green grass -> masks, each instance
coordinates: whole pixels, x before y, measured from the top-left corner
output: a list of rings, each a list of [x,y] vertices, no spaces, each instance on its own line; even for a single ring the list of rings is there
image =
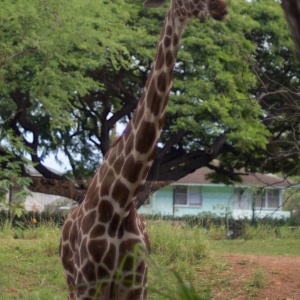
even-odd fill
[[[60,229],[53,227],[41,227],[24,231],[24,238],[20,239],[14,239],[15,231],[10,231],[6,229],[6,232],[1,231],[0,240],[0,299],[6,300],[11,299],[38,299],[42,300],[55,299],[66,299],[66,294],[65,281],[57,252],[60,234]]]
[[[270,239],[266,240],[256,239],[251,240],[236,240],[210,241],[210,249],[218,253],[237,253],[259,255],[275,255],[279,256],[281,255],[285,256],[300,255],[300,239]]]
[[[206,280],[199,282],[198,271],[208,259],[209,255],[209,243],[202,230],[198,228],[191,229],[178,226],[175,227],[165,222],[159,222],[148,226],[151,244],[151,256],[149,264],[149,300],[163,299],[211,299],[209,288],[206,284]],[[202,298],[198,298],[201,293]],[[193,283],[189,285],[187,282]]]
[[[260,255],[300,255],[300,239],[282,238],[283,239],[273,238],[263,239],[254,234],[255,240],[212,240],[213,235],[219,239],[221,235],[210,234],[199,228],[187,228],[175,227],[165,223],[155,223],[148,226],[152,248],[149,264],[149,285],[148,300],[171,299],[175,300],[190,299],[211,299],[211,289],[218,285],[226,285],[226,275],[220,276],[225,269],[229,267],[222,259],[222,254],[227,252]],[[17,229],[6,225],[0,229],[0,300],[21,299],[31,300],[66,299],[67,291],[63,272],[58,254],[58,247],[61,230],[53,225],[27,229],[21,228]],[[260,269],[256,271],[250,284],[257,286],[263,284],[263,275]]]

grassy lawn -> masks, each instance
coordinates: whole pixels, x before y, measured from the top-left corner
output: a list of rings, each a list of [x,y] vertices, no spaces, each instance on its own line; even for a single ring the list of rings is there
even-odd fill
[[[214,273],[219,272],[227,267],[222,261],[222,254],[226,252],[262,255],[300,255],[300,239],[273,239],[231,240],[211,240],[205,232],[197,227],[193,229],[177,227],[166,224],[149,225],[152,248],[151,257],[149,263],[149,299],[184,299],[184,293],[201,293],[203,297],[190,299],[209,299],[210,288],[219,283],[214,280]],[[38,299],[66,299],[66,289],[64,276],[58,255],[58,247],[60,235],[60,229],[55,226],[42,227],[16,231],[8,227],[0,229],[0,300],[19,299],[33,300]],[[192,285],[186,283],[183,279],[189,281]],[[199,274],[208,274],[204,276]]]
[[[257,239],[252,240],[232,240],[210,241],[210,249],[217,253],[227,252],[230,253],[237,253],[258,255],[262,255],[291,256],[295,255],[300,256],[300,239],[269,239],[265,240]]]
[[[0,299],[6,300],[11,299],[38,299],[42,300],[57,299],[66,299],[65,294],[65,289],[64,276],[60,264],[58,253],[58,247],[60,232],[58,228],[53,227],[51,228],[41,228],[28,230],[24,231],[24,236],[19,239],[14,239],[12,234],[7,231],[4,233],[0,234]]]

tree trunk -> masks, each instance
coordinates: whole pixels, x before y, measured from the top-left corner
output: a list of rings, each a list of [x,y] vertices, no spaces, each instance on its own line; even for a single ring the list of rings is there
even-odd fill
[[[141,189],[136,198],[135,203],[137,209],[141,207],[149,198],[153,193],[163,187],[168,185],[173,182],[167,181],[146,181],[146,182]]]
[[[282,6],[283,10],[284,10],[288,25],[289,25],[292,36],[293,39],[296,47],[296,54],[299,60],[300,60],[300,0],[282,0]]]
[[[35,192],[54,195],[57,195],[71,199],[79,203],[83,201],[88,188],[89,182],[75,182],[71,180],[59,180],[49,179],[41,177],[31,177],[32,182],[29,187],[30,192]],[[140,208],[149,198],[154,192],[163,187],[169,185],[172,181],[147,181],[139,193],[136,199],[136,209]]]
[[[64,197],[69,198],[79,203],[83,201],[84,198],[87,191],[88,183],[86,182],[82,182],[78,183],[71,180],[61,180],[49,179],[41,177],[31,177],[32,182],[28,188],[32,192],[37,192],[46,194],[57,195]]]

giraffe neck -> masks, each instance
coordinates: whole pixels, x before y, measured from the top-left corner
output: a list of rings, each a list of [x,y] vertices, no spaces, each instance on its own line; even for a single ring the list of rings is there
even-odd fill
[[[115,210],[121,216],[126,217],[133,204],[135,198],[140,188],[144,183],[155,156],[156,144],[160,136],[165,116],[169,93],[172,86],[173,78],[173,70],[176,59],[180,41],[187,20],[173,15],[171,6],[166,16],[157,47],[156,57],[154,61],[143,92],[137,108],[131,120],[117,143],[109,150],[90,187],[85,201],[87,206],[89,202],[98,201],[100,193],[100,202],[108,201],[113,204]]]

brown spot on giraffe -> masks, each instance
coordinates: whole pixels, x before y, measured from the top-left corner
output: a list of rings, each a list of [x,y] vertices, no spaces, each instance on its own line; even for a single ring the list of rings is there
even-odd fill
[[[101,260],[106,251],[107,251],[108,243],[106,239],[102,239],[98,240],[94,239],[88,242],[88,250],[91,256],[96,263],[100,263]]]
[[[136,161],[132,154],[130,155],[126,161],[124,166],[122,170],[122,174],[123,178],[124,178],[130,182],[133,183],[137,182],[141,170],[143,166],[143,162],[139,161]],[[141,151],[145,149],[142,147],[138,147],[140,148],[136,150],[143,154],[146,153],[147,153],[147,151],[143,152]],[[129,194],[129,190],[130,189],[126,188],[125,192],[127,192],[127,196]],[[125,201],[122,201],[122,205],[123,203]]]
[[[112,197],[117,200],[117,201],[122,209],[123,208],[126,204],[129,197],[130,191],[124,183],[120,180],[118,180],[115,184],[114,189],[113,187]],[[135,174],[132,175],[135,176]],[[129,177],[131,177],[130,175]]]
[[[114,213],[114,214],[111,221],[109,225],[108,232],[108,237],[115,238],[118,232],[119,226],[121,225],[120,222],[121,217],[120,216],[118,213]]]
[[[99,222],[104,223],[104,224],[109,222],[111,220],[113,213],[113,206],[111,202],[107,200],[104,200],[100,202],[98,208],[99,218]]]
[[[148,93],[148,97],[151,98],[151,101],[149,101],[147,106],[150,110],[152,114],[156,116],[159,114],[160,110],[160,105],[157,104],[161,102],[161,95],[160,97],[159,92],[160,91],[156,90],[155,84],[155,81],[153,80],[150,85],[150,87]]]
[[[90,238],[93,239],[98,238],[96,237],[102,236],[104,235],[106,230],[105,226],[101,224],[98,224],[94,226],[90,233]]]
[[[158,75],[157,81],[157,85],[158,89],[160,92],[164,92],[166,90],[167,86],[168,79],[166,73],[162,72]]]
[[[160,44],[158,49],[157,58],[155,62],[155,68],[156,72],[157,70],[161,70],[162,66],[163,68],[164,62],[164,54],[163,45]]]
[[[149,152],[149,147],[151,147],[151,153],[154,146],[155,148],[155,143],[157,135],[156,129],[156,125],[151,122],[147,122],[145,121],[143,125],[139,128],[138,129],[136,137],[135,146],[136,151],[137,151],[142,154],[145,154]]]

